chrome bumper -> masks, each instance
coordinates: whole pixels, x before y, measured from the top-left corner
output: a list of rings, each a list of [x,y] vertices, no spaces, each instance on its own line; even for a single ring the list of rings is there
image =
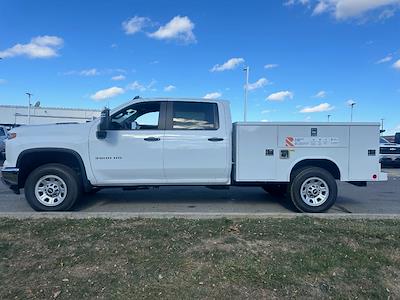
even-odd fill
[[[2,182],[10,187],[15,193],[19,193],[18,177],[19,173],[19,169],[17,168],[16,168],[5,167],[1,169],[1,173],[2,177],[1,178]]]

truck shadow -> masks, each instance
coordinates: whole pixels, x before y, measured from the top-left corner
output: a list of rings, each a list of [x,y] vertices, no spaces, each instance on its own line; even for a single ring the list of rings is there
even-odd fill
[[[95,211],[150,212],[154,211],[221,212],[297,212],[291,201],[286,198],[273,197],[257,187],[233,187],[228,190],[214,190],[201,187],[160,187],[162,188],[156,189],[125,191],[116,188],[100,190],[96,195],[85,195],[75,207],[75,210],[84,211]]]

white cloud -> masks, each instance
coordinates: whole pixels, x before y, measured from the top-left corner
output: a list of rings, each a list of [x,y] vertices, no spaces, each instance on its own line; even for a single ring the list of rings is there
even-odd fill
[[[300,113],[309,113],[322,112],[329,111],[334,109],[335,108],[328,103],[321,103],[321,104],[314,106],[310,107],[306,107],[300,110]]]
[[[111,87],[111,88],[100,90],[98,91],[94,94],[90,96],[91,98],[92,99],[98,101],[106,99],[111,98],[124,93],[126,91],[122,88],[118,87]]]
[[[91,68],[93,69],[88,69],[80,71],[79,74],[83,76],[95,76],[100,74],[100,72],[95,68]]]
[[[119,81],[127,79],[126,78],[124,75],[120,74],[121,75],[118,75],[111,77],[111,80],[115,81]]]
[[[279,67],[279,65],[277,64],[267,64],[263,67],[266,69],[270,69]]]
[[[58,49],[62,47],[63,43],[63,39],[59,37],[55,36],[38,36],[31,39],[30,43],[24,44],[17,44],[10,48],[0,51],[0,57],[5,58],[19,56],[26,56],[32,58],[46,58],[58,56]]]
[[[159,27],[157,31],[147,34],[151,37],[156,39],[163,40],[174,39],[183,41],[187,43],[192,43],[196,42],[196,38],[193,32],[195,26],[193,22],[186,16],[183,17],[179,16],[175,16],[175,17],[168,22],[168,23],[163,26]]]
[[[129,84],[126,88],[126,89],[143,92],[148,91],[156,91],[156,89],[154,87],[155,83],[156,85],[156,80],[151,80],[151,82],[150,83],[146,85],[139,82],[140,81],[135,80],[135,81]]]
[[[315,93],[314,98],[325,98],[327,96],[327,92],[323,90],[319,91],[316,95]]]
[[[221,93],[217,92],[214,92],[206,94],[203,98],[206,99],[217,99],[221,97],[222,95]]]
[[[227,70],[231,70],[234,69],[241,64],[244,63],[244,59],[242,58],[232,58],[230,59],[221,65],[217,64],[213,66],[210,70],[212,72],[219,72]]]
[[[287,6],[292,6],[298,3],[304,5],[308,5],[310,1],[310,0],[289,0],[285,2],[284,5]]]
[[[393,56],[390,54],[385,57],[377,61],[376,64],[380,64],[384,63],[389,62],[393,59]]]
[[[249,83],[248,85],[248,89],[249,91],[264,87],[264,86],[268,84],[268,80],[267,79],[263,77],[264,78],[261,78],[255,82],[253,83]]]
[[[317,15],[328,12],[332,13],[336,19],[341,20],[360,17],[365,15],[367,13],[380,9],[385,8],[384,12],[379,15],[379,19],[386,18],[393,16],[394,10],[398,8],[400,3],[400,0],[319,0],[313,11],[313,15]]]
[[[346,101],[346,104],[349,106],[353,105],[357,103],[355,100],[351,99],[350,99]]]
[[[272,113],[278,111],[275,109],[271,110],[265,110],[261,111],[261,114],[265,114]]]
[[[136,81],[132,82],[132,83],[128,85],[127,89],[133,90],[137,90],[143,92],[146,90],[146,87],[143,85],[138,81]]]
[[[266,99],[272,101],[283,101],[288,98],[291,99],[293,98],[294,94],[292,92],[288,91],[282,91],[274,93],[273,93],[269,95]]]
[[[177,88],[173,85],[169,85],[164,87],[164,91],[169,92],[174,90]]]
[[[396,61],[393,65],[394,68],[398,70],[400,70],[400,59]]]
[[[318,15],[326,12],[331,8],[328,3],[329,2],[324,1],[320,1],[315,7],[313,11],[313,15]]]
[[[135,34],[136,33],[142,31],[142,29],[150,23],[150,19],[146,17],[144,17],[134,16],[134,17],[130,19],[125,21],[122,23],[122,27],[126,34],[131,35]]]

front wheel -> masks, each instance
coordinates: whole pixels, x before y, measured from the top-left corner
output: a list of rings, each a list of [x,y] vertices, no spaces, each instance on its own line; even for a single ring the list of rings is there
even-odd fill
[[[300,170],[294,177],[290,186],[290,193],[291,199],[296,208],[302,212],[315,213],[323,212],[329,209],[336,202],[337,196],[337,185],[334,177],[326,170],[316,167],[311,167]]]
[[[65,165],[57,164],[47,164],[39,167],[30,173],[25,183],[25,197],[32,208],[37,211],[65,211],[71,209],[71,208],[80,196],[81,188],[79,179],[75,171]]]

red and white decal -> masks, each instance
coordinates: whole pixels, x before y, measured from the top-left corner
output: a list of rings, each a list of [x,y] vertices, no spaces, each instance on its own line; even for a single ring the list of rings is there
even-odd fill
[[[286,136],[285,143],[287,147],[292,147],[296,146],[294,144],[294,138],[290,136],[288,136],[287,138]]]

